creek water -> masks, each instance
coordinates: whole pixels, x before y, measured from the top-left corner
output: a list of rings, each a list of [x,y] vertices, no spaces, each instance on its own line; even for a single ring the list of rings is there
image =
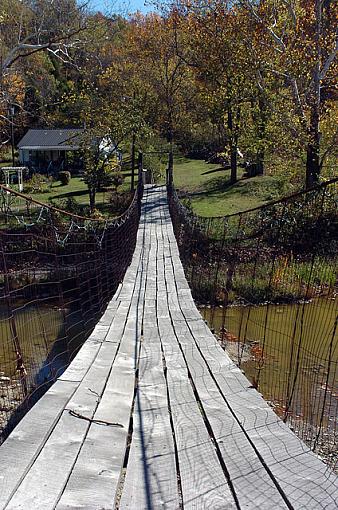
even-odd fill
[[[292,406],[288,410],[292,420],[298,420],[303,426],[316,428],[323,414],[326,434],[335,434],[338,403],[337,373],[338,357],[337,333],[334,329],[337,312],[338,298],[318,298],[310,302],[285,305],[243,306],[213,309],[205,307],[200,309],[203,316],[214,330],[228,353],[241,367],[246,375],[281,416],[285,414],[288,397],[293,390]],[[50,303],[29,305],[16,306],[14,318],[17,335],[30,391],[52,380],[62,372],[85,338],[79,314]],[[13,340],[13,330],[6,310],[3,306],[0,310],[0,428],[24,398],[17,367],[16,349]]]
[[[243,370],[245,374],[271,404],[279,415],[284,416],[287,410],[292,420],[298,420],[304,427],[317,428],[323,413],[326,430],[333,432],[336,428],[338,400],[337,376],[338,350],[337,333],[335,326],[338,298],[330,298],[315,298],[311,302],[285,305],[243,306],[211,309],[206,307],[199,310],[213,329],[230,356]],[[288,408],[288,401],[292,394],[292,405]]]
[[[0,437],[2,429],[28,395],[36,395],[31,398],[32,402],[41,395],[45,388],[63,372],[74,354],[82,344],[85,338],[85,334],[78,312],[63,309],[52,303],[37,303],[17,302],[11,319],[9,315],[8,308],[3,305],[0,309]],[[19,375],[17,350],[18,346],[22,358],[24,377]],[[17,338],[15,342],[15,332]]]
[[[56,304],[26,304],[16,306],[12,323],[8,317],[8,313],[5,307],[0,308],[0,373],[6,377],[15,377],[17,371],[16,358],[16,348],[13,337],[13,322],[16,332],[19,346],[26,371],[34,377],[43,370],[44,365],[48,364],[50,370],[56,373],[61,370],[67,365],[70,355],[83,340],[83,335],[81,335],[80,320],[77,313],[69,313],[69,310],[59,308]],[[41,373],[41,377],[45,379],[49,375]]]

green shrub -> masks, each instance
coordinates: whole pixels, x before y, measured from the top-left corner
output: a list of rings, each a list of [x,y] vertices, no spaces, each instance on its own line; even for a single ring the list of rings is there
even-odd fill
[[[44,175],[37,173],[36,173],[32,175],[31,179],[24,183],[24,189],[25,193],[46,193],[48,192],[52,182],[52,179]]]
[[[100,220],[104,219],[104,215],[96,208],[95,207],[91,213],[90,212],[90,217],[96,220]]]
[[[71,179],[71,175],[69,171],[60,171],[58,175],[58,178],[62,185],[68,185]]]
[[[68,197],[66,198],[57,200],[52,198],[49,199],[49,201],[52,206],[62,210],[73,214],[82,215],[83,213],[83,207],[78,203],[74,197]]]
[[[190,212],[193,213],[193,208],[191,200],[189,197],[182,197],[180,201],[183,206]]]
[[[110,175],[110,185],[114,187],[116,191],[116,189],[123,184],[124,180],[124,175],[119,171],[113,171]]]
[[[128,208],[131,203],[133,196],[132,192],[128,192],[120,193],[114,190],[110,193],[109,200],[110,207],[111,211],[111,214],[117,214],[117,215],[121,214],[128,209]]]
[[[324,258],[318,258],[313,262],[306,262],[294,263],[293,268],[294,273],[299,280],[305,285],[310,286],[324,286],[331,287],[335,286],[337,279],[336,269],[335,264],[335,260],[327,260]]]

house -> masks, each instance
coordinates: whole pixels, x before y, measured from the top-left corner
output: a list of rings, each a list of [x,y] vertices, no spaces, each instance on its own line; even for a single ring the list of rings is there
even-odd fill
[[[83,167],[79,151],[81,144],[81,137],[85,129],[71,128],[65,129],[29,129],[18,144],[20,163],[34,172],[51,173],[63,170],[79,170]]]

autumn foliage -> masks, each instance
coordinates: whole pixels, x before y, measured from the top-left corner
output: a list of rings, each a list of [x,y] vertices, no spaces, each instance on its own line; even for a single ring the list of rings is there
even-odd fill
[[[0,78],[0,127],[2,144],[7,144],[11,120],[7,111],[12,104],[15,108],[15,135],[18,139],[29,126],[86,126],[98,133],[108,134],[116,144],[129,152],[131,144],[138,149],[153,149],[164,142],[172,152],[174,145],[190,155],[217,158],[231,170],[231,182],[237,181],[239,165],[246,167],[249,176],[267,173],[283,173],[290,181],[311,186],[324,177],[332,176],[337,136],[336,78],[337,74],[337,42],[336,27],[338,4],[330,0],[233,0],[183,0],[160,6],[157,12],[145,15],[138,13],[125,18],[115,14],[91,13],[73,0],[4,1],[0,21],[0,49],[2,66]]]

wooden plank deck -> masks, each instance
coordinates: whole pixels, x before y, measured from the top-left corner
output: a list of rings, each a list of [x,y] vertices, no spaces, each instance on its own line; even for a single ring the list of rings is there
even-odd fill
[[[136,249],[124,279],[102,318],[69,367],[55,384],[24,418],[0,448],[0,509],[47,510],[52,509],[204,509],[337,509],[337,478],[280,420],[221,348],[196,309],[182,267],[172,227],[164,188],[146,188]]]

